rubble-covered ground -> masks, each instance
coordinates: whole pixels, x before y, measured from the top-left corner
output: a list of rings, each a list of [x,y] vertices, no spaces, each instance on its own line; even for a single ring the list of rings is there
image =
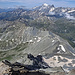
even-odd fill
[[[74,69],[69,72],[66,72],[65,69],[64,71],[62,67],[50,67],[43,59],[41,55],[39,55],[35,57],[33,55],[29,54],[28,53],[28,57],[32,62],[33,60],[33,64],[32,65],[28,65],[22,64],[18,62],[12,63],[6,60],[5,60],[1,62],[0,63],[0,75],[75,75],[75,69]],[[40,62],[40,60],[41,60],[41,61]]]

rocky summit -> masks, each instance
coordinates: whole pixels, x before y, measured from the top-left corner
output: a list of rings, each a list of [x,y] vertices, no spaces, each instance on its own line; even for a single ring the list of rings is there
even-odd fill
[[[53,68],[49,66],[46,62],[43,61],[45,60],[43,60],[41,55],[39,55],[36,57],[32,56],[34,55],[29,54],[28,57],[32,62],[33,60],[33,65],[28,65],[22,64],[18,62],[12,63],[6,60],[1,62],[3,63],[0,64],[1,73],[0,75],[36,75],[34,74],[41,75],[53,75],[58,74],[56,75],[60,74],[65,75],[65,74],[64,70],[60,67],[57,67]],[[1,69],[2,67],[5,69]]]
[[[43,60],[41,55],[39,55],[36,57],[32,56],[34,55],[28,54],[28,58],[32,61],[33,61],[33,64],[32,65],[28,65],[22,64],[18,62],[12,63],[6,60],[1,62],[0,65],[0,75],[36,75],[34,74],[39,75],[61,75],[59,74],[64,75],[74,75],[75,73],[74,68],[73,70],[69,72],[65,72],[65,69],[64,71],[62,67],[51,67]]]

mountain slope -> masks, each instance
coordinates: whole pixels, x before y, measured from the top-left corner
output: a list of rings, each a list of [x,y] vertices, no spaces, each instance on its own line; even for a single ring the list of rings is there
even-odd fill
[[[41,55],[43,56],[43,59],[48,61],[49,59],[49,62],[46,62],[52,67],[57,66],[61,66],[61,63],[64,69],[69,70],[73,69],[75,65],[75,51],[74,49],[75,45],[74,40],[75,42],[75,34],[74,36],[75,31],[74,12],[75,8],[65,8],[59,7],[57,8],[52,5],[42,4],[44,5],[31,9],[33,10],[26,10],[19,8],[21,9],[16,9],[12,11],[0,13],[0,61],[6,59],[11,60],[13,62],[19,61],[17,62],[28,64],[32,64],[32,60],[31,62],[27,57],[28,54],[33,54],[34,56]],[[72,45],[73,47],[71,47]]]

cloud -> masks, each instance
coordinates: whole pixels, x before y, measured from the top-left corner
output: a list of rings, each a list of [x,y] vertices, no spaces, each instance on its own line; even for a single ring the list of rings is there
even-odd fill
[[[0,0],[0,2],[22,2],[26,0],[24,0]]]
[[[57,1],[61,2],[62,1],[66,2],[69,1],[75,1],[75,0],[0,0],[0,1],[4,1],[13,2],[34,2],[32,1],[36,2],[34,1],[38,2],[42,2],[47,1],[45,2],[53,1],[57,2]]]
[[[54,1],[55,2],[59,1],[59,2],[63,1],[67,2],[68,1],[75,1],[75,0],[0,0],[0,1],[4,1],[13,2],[34,2],[32,1],[37,2],[46,2],[44,1],[49,2]]]
[[[74,6],[75,0],[0,0],[0,2],[14,2],[15,3],[16,1],[17,4],[21,4],[20,3],[26,6],[27,7],[32,7],[42,5],[44,3],[46,3],[52,5],[53,4],[57,7],[74,7],[75,5]],[[72,3],[72,1],[73,1],[73,2]]]

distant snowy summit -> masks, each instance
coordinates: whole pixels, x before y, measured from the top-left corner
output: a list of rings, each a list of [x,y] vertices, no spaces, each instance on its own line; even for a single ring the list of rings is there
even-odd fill
[[[46,3],[42,4],[45,6],[48,6],[48,4]]]
[[[75,8],[65,7],[55,7],[54,5],[50,5],[46,3],[45,3],[40,6],[34,7],[33,10],[38,10],[41,14],[44,13],[44,14],[56,17],[63,17],[69,19],[75,20]]]

